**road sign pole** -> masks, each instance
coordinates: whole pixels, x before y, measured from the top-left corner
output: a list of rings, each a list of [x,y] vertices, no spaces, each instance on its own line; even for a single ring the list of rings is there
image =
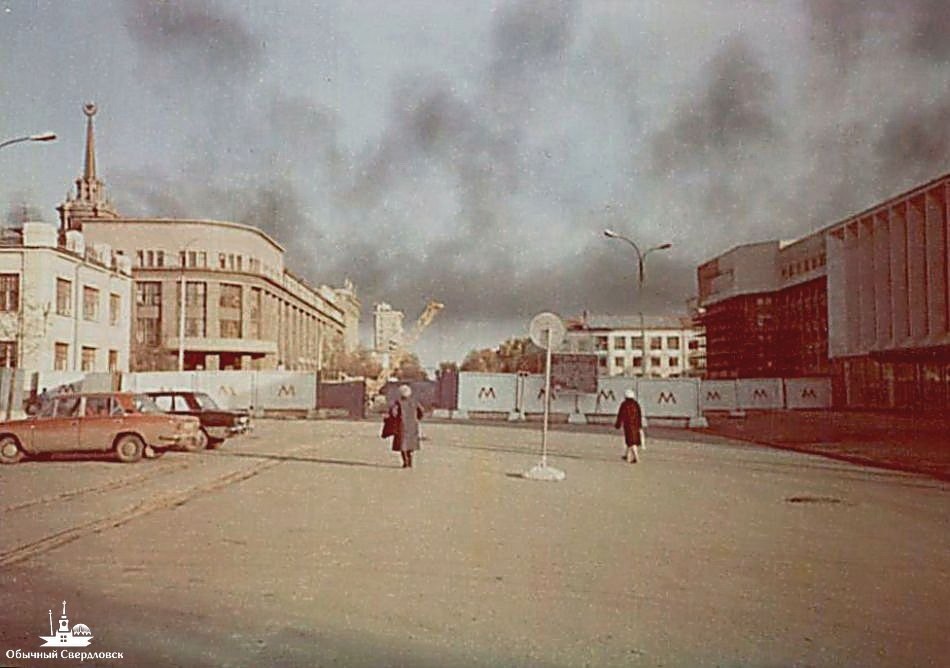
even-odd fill
[[[542,467],[547,467],[547,438],[550,407],[551,373],[551,360],[552,354],[551,350],[552,342],[552,334],[551,329],[546,329],[546,340],[547,344],[546,351],[545,390],[544,418],[542,436],[542,458],[541,463]]]

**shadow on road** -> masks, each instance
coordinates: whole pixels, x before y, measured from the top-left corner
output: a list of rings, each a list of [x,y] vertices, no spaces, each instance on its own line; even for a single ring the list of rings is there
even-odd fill
[[[309,457],[294,455],[286,455],[259,453],[247,453],[237,452],[217,451],[214,456],[246,458],[306,463],[335,465],[355,467],[363,467],[389,469],[398,469],[402,466],[394,465],[386,465],[369,462]]]

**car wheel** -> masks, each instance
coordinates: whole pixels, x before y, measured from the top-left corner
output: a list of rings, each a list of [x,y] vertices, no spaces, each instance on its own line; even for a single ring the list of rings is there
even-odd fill
[[[0,440],[0,463],[5,464],[15,464],[23,459],[23,452],[17,439],[12,436],[6,436]]]
[[[145,459],[158,459],[164,456],[166,452],[165,448],[160,449],[156,449],[151,446],[146,446],[143,453]]]
[[[118,461],[125,463],[132,463],[140,460],[144,454],[145,446],[142,440],[137,435],[129,434],[120,437],[115,444],[115,455]]]
[[[202,427],[197,434],[195,439],[192,443],[187,443],[182,446],[185,451],[192,452],[198,452],[203,450],[209,445],[209,439],[206,431]]]
[[[224,443],[225,439],[217,438],[210,438],[209,436],[207,447],[212,450],[220,447]]]

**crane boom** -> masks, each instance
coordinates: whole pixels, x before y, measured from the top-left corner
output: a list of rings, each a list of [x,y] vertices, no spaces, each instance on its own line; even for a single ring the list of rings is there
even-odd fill
[[[389,355],[388,363],[384,365],[377,377],[371,381],[367,380],[367,391],[371,400],[379,392],[389,379],[392,374],[409,354],[410,350],[418,341],[425,330],[431,323],[438,313],[444,308],[444,304],[434,300],[430,300],[409,332]]]

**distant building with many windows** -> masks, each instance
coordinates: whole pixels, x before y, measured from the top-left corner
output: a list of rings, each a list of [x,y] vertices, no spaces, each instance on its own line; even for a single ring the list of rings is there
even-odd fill
[[[76,191],[59,208],[63,236],[80,229],[88,241],[109,243],[131,264],[134,281],[134,310],[131,326],[131,366],[133,370],[177,369],[179,350],[183,349],[185,369],[262,369],[315,370],[332,366],[336,354],[354,345],[361,306],[351,283],[337,290],[326,286],[312,286],[284,266],[284,247],[257,227],[225,221],[122,217],[105,198],[104,186],[97,176],[93,126],[94,106],[87,105],[87,139],[83,174],[76,182]]]
[[[703,332],[693,324],[692,319],[685,316],[644,316],[642,322],[639,316],[622,316],[594,315],[568,320],[565,348],[565,352],[584,352],[597,354],[600,374],[614,376],[620,375],[665,378],[688,376],[702,376],[705,345]]]

